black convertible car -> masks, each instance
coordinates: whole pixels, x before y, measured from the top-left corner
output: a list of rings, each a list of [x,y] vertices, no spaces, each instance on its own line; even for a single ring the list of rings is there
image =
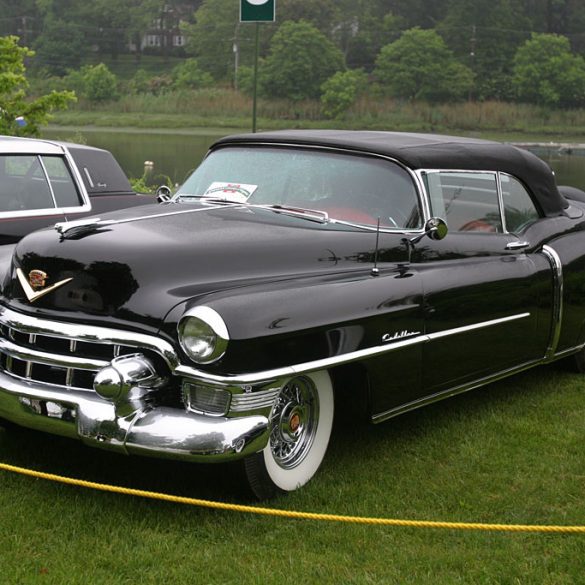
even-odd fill
[[[0,294],[0,417],[17,424],[82,440],[86,444],[126,453],[198,461],[243,460],[250,485],[259,497],[297,489],[312,478],[326,454],[336,404],[340,401],[376,422],[553,360],[569,357],[582,372],[585,364],[585,192],[557,187],[550,168],[534,155],[506,144],[437,135],[336,131],[284,131],[229,137],[219,141],[170,202],[60,224],[25,237],[3,264]]]

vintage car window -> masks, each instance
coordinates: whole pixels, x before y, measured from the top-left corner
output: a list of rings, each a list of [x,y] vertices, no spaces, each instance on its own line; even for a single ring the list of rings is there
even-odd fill
[[[0,155],[0,212],[54,208],[55,206],[47,180],[38,157],[29,155]]]
[[[530,224],[539,219],[539,214],[529,194],[520,181],[513,177],[504,173],[500,173],[500,179],[504,209],[505,218],[507,231],[514,233],[519,232]]]
[[[446,219],[450,231],[459,232],[484,232],[503,233],[498,193],[496,173],[488,172],[453,172],[441,171],[424,173],[426,186],[429,193],[433,215]]]
[[[47,172],[55,198],[58,207],[73,207],[82,205],[79,193],[74,183],[70,172],[63,158],[58,156],[42,156],[43,163]]]
[[[353,223],[375,225],[379,217],[381,227],[404,229],[419,228],[423,224],[416,187],[409,173],[394,162],[372,157],[315,150],[277,147],[230,147],[216,150],[209,155],[178,191],[177,199],[188,201],[189,196],[218,197],[231,201],[255,204],[293,206],[326,211],[331,218]]]

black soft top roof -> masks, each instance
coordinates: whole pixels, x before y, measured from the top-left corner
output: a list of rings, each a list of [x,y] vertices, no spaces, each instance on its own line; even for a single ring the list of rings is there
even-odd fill
[[[532,193],[546,216],[559,216],[568,204],[557,188],[552,171],[546,163],[528,151],[506,144],[478,139],[430,134],[368,131],[304,130],[287,130],[230,136],[220,139],[212,147],[230,144],[255,143],[313,145],[334,147],[379,154],[392,157],[412,169],[488,170],[505,172],[520,179]]]

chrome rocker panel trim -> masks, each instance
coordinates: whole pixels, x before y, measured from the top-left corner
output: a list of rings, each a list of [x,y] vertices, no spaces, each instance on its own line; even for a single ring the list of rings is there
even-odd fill
[[[150,406],[146,402],[136,401],[121,408],[92,394],[73,390],[64,391],[58,387],[45,383],[22,380],[0,372],[0,417],[26,427],[81,440],[88,445],[127,454],[137,454],[191,461],[213,461],[239,458],[260,451],[267,444],[269,420],[265,417],[257,415],[231,419],[207,417],[176,408]]]

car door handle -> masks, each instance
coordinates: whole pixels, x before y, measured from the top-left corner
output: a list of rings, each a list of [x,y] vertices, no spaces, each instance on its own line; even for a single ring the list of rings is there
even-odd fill
[[[521,250],[526,248],[530,246],[529,242],[523,241],[516,241],[514,242],[509,242],[506,246],[506,250]]]

